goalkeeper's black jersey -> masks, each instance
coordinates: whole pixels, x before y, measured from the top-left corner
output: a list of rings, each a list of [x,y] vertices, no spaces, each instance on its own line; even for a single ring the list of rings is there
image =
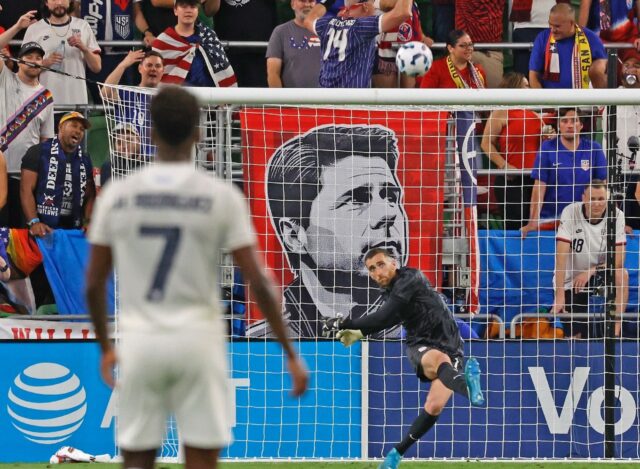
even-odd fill
[[[428,280],[421,271],[412,268],[402,267],[397,270],[396,276],[383,293],[384,303],[375,313],[352,320],[348,320],[343,323],[342,327],[346,329],[361,329],[364,334],[370,334],[401,323],[405,329],[407,345],[424,344],[438,349],[451,355],[463,355],[463,342],[453,315],[439,294],[431,286]]]

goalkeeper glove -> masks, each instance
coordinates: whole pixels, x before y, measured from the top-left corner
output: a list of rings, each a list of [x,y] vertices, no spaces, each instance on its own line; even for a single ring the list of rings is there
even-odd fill
[[[363,333],[359,330],[345,329],[337,332],[336,337],[345,347],[349,347],[364,337]]]
[[[322,336],[326,338],[332,338],[340,329],[340,325],[343,319],[342,314],[339,314],[335,317],[331,318],[327,318],[322,321],[323,325],[322,326]]]

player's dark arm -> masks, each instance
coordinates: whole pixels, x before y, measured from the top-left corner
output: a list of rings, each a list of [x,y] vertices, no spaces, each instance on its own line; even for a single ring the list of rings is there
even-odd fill
[[[38,177],[38,173],[33,171],[22,169],[21,173],[20,188],[20,201],[22,209],[27,221],[37,218],[36,203],[34,193],[36,189]]]
[[[339,323],[339,329],[351,329],[360,330],[365,336],[391,327],[396,325],[400,322],[397,311],[405,306],[401,301],[391,296],[385,302],[377,311],[371,314],[354,319],[348,318]]]
[[[327,12],[330,7],[334,4],[336,0],[328,0],[322,1],[322,0],[317,3],[307,15],[304,20],[304,27],[314,34],[317,34],[314,25],[316,20],[324,16]]]
[[[259,259],[253,246],[247,246],[233,251],[233,257],[251,288],[252,295],[270,326],[276,338],[283,348],[288,357],[289,363],[289,368],[293,383],[292,393],[297,396],[302,394],[307,389],[308,376],[306,370],[298,358],[286,334],[286,328],[282,316],[281,301],[276,289],[267,275],[263,266]]]
[[[96,191],[95,182],[91,176],[90,179],[87,183],[86,188],[86,194],[85,198],[83,216],[85,221],[88,222],[91,218],[96,197]]]
[[[396,3],[391,10],[383,14],[380,20],[380,27],[382,32],[388,32],[396,29],[405,21],[412,17],[412,8],[413,0],[396,0]]]

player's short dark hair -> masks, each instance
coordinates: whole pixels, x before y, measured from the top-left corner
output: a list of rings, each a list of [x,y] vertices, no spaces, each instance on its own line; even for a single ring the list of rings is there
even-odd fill
[[[366,261],[374,257],[379,254],[382,254],[388,258],[396,260],[395,259],[395,258],[392,254],[387,248],[381,247],[375,247],[371,249],[365,254],[363,262],[364,261],[366,264]]]
[[[156,57],[160,58],[161,61],[164,65],[164,59],[162,55],[158,52],[154,50],[150,49],[145,51],[145,54],[141,62],[141,63],[145,61],[147,58],[152,57]]]
[[[322,176],[324,168],[336,165],[340,160],[356,155],[366,157],[383,159],[394,174],[399,157],[396,135],[391,129],[377,125],[370,126],[362,125],[323,125],[315,128],[286,142],[277,150],[269,161],[266,180],[267,201],[277,235],[282,239],[282,234],[279,221],[283,218],[289,218],[305,229],[309,227],[309,216],[312,204],[323,187]],[[296,270],[298,266],[298,259],[289,254],[290,265]]]
[[[178,146],[183,143],[192,136],[199,122],[199,115],[200,111],[197,99],[192,94],[180,87],[176,86],[168,86],[162,88],[156,96],[152,99],[150,107],[151,122],[157,138],[172,146]]]
[[[569,112],[575,112],[577,118],[582,122],[583,118],[583,115],[580,109],[575,107],[563,107],[558,109],[558,119],[559,119],[566,116]]]
[[[585,193],[590,189],[607,189],[607,182],[606,180],[598,179],[592,179],[585,187],[583,193]]]
[[[452,47],[455,47],[459,39],[468,34],[465,30],[459,29],[454,29],[449,32],[447,36],[446,43],[448,45]]]

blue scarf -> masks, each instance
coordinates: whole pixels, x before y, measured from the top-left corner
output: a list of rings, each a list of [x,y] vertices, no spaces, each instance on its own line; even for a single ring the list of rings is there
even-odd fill
[[[80,145],[73,155],[65,155],[60,146],[59,139],[55,137],[42,143],[38,179],[35,196],[38,216],[42,222],[53,228],[58,227],[60,219],[65,190],[70,191],[72,200],[71,215],[74,227],[81,227],[83,219],[83,206],[85,201],[88,176],[91,166],[88,156],[84,155]],[[66,181],[67,164],[70,164],[71,172],[71,182]]]

